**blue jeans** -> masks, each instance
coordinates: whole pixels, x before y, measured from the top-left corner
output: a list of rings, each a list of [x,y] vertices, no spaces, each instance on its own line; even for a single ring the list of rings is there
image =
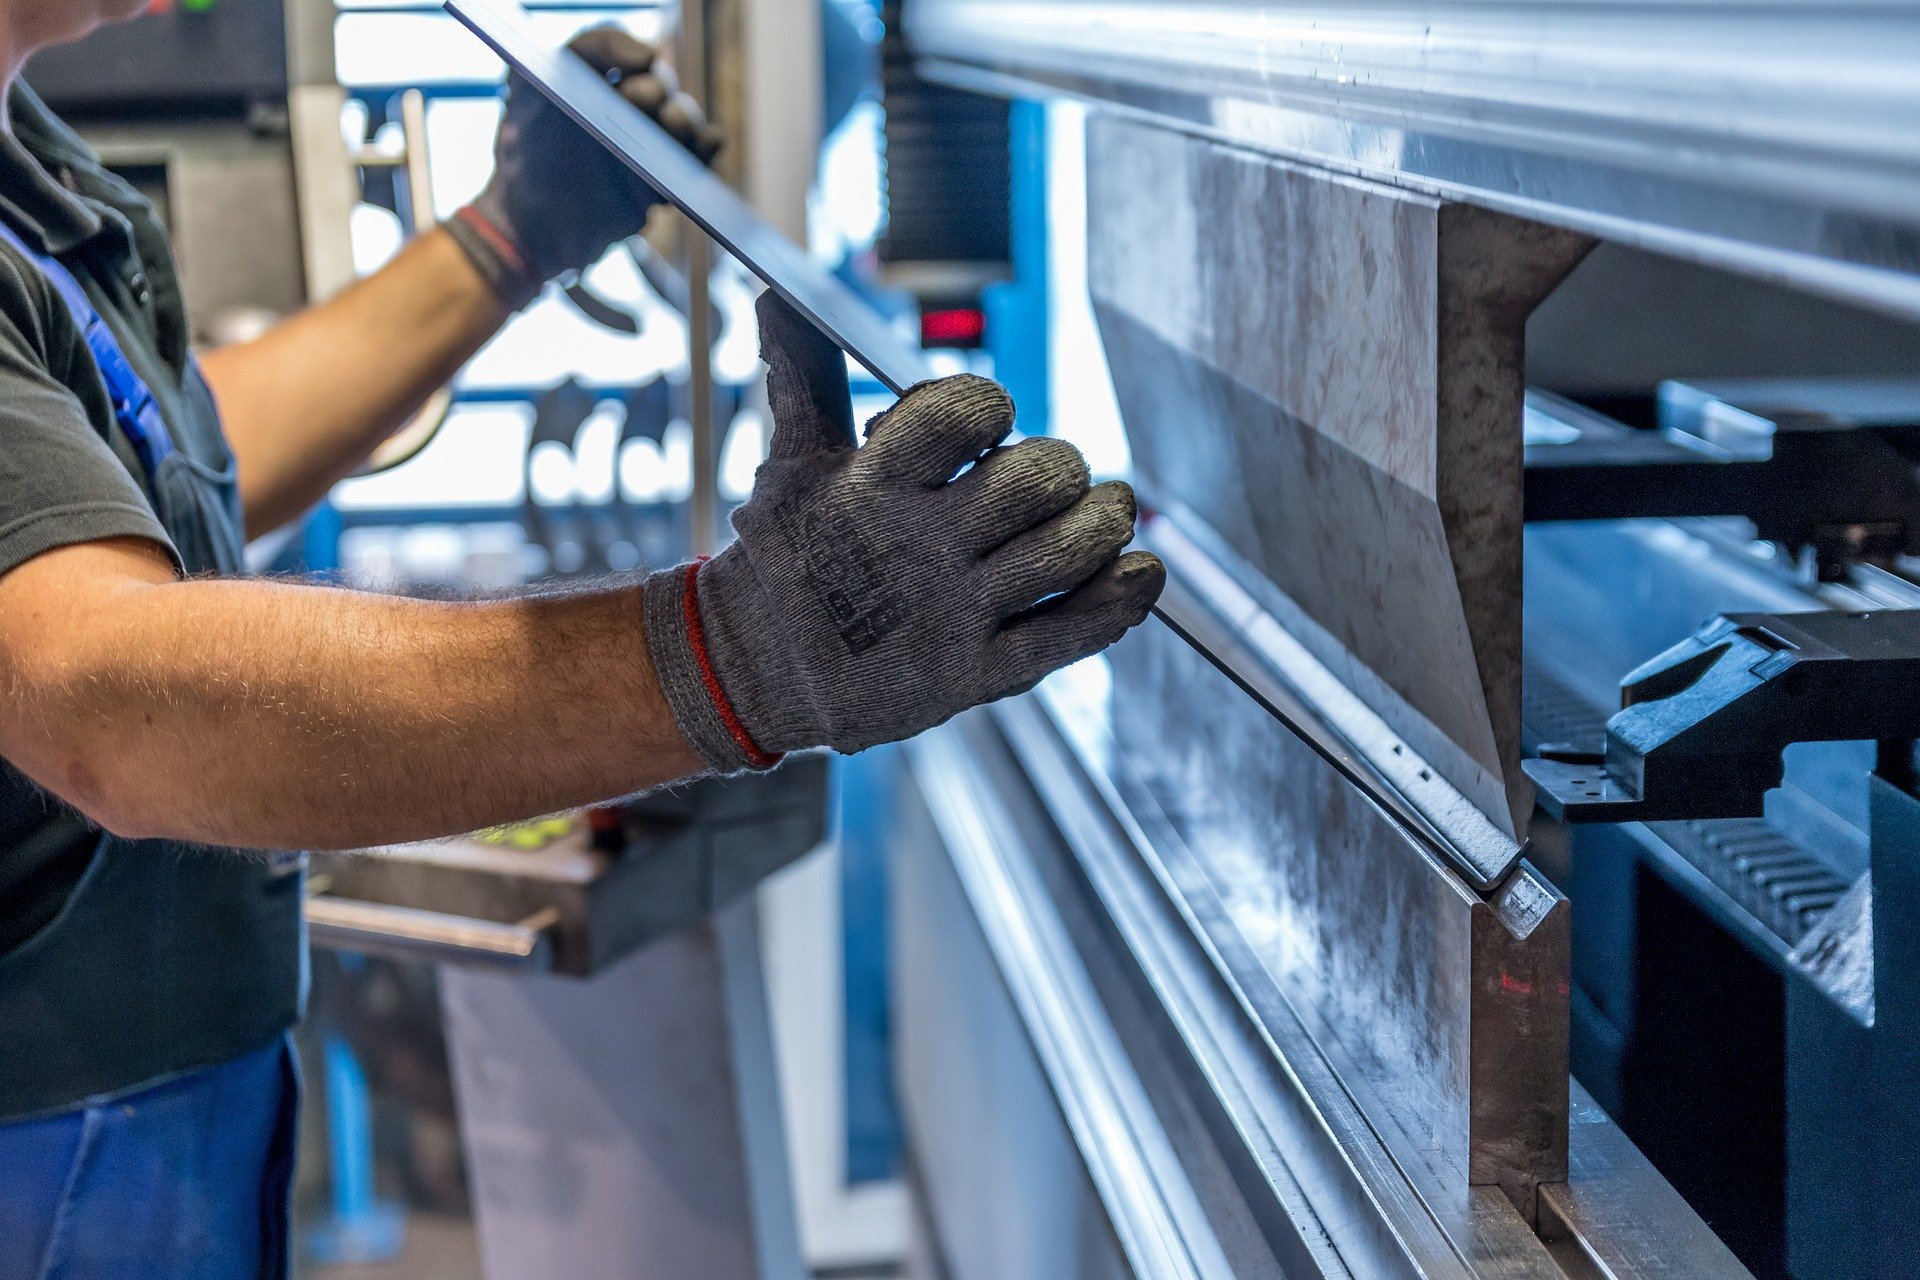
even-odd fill
[[[292,1175],[297,1082],[290,1043],[283,1042],[129,1095],[40,1119],[0,1126],[0,1280],[284,1280],[288,1258],[288,1199]]]

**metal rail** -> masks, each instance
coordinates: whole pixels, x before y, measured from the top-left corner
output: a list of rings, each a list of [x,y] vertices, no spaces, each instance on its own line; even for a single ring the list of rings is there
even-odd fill
[[[446,0],[446,7],[581,126],[897,394],[932,375],[923,352],[753,210],[657,124],[627,102],[579,59],[547,47],[528,31],[512,5],[496,0]],[[1154,613],[1343,774],[1356,788],[1478,890],[1487,891],[1517,862],[1521,849],[1514,841],[1475,830],[1469,805],[1454,794],[1438,813],[1410,802],[1407,793],[1337,729],[1334,722],[1291,691],[1286,676],[1252,647],[1235,642],[1226,611],[1208,603],[1213,575],[1196,575],[1171,562],[1169,586]]]
[[[1467,0],[908,0],[905,25],[923,74],[979,90],[1026,98],[1066,94],[1276,154],[1751,274],[1920,319],[1920,110],[1920,7],[1908,0],[1837,4],[1816,0],[1720,3],[1559,0],[1543,5]]]
[[[1233,1273],[1169,1137],[1128,1060],[1127,1052],[1037,869],[1018,853],[1026,829],[999,803],[999,789],[986,777],[952,731],[927,735],[908,747],[922,795],[1023,1025],[1060,1103],[1063,1116],[1134,1274],[1144,1280],[1228,1280]]]

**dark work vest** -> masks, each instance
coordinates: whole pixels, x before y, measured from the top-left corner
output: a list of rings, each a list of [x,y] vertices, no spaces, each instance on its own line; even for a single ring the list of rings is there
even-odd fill
[[[0,957],[0,1122],[54,1112],[140,1088],[268,1045],[297,1018],[304,993],[303,860],[300,856],[194,848],[167,841],[130,841],[100,832],[87,868],[51,922]],[[66,268],[28,247],[10,228],[0,233],[47,274],[83,329],[115,410],[115,430],[140,460],[139,479],[189,574],[233,574],[242,570],[242,526],[232,458],[195,457],[175,446],[161,410],[125,353],[138,335],[110,326]]]

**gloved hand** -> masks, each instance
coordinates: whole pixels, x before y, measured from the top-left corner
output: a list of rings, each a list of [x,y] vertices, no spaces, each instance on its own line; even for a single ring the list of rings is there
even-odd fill
[[[732,517],[739,538],[713,559],[650,575],[644,588],[645,635],[664,694],[685,737],[715,770],[772,766],[784,752],[822,744],[847,753],[917,734],[972,706],[1028,690],[1049,672],[1103,649],[1145,618],[1165,582],[1165,567],[1149,552],[1120,553],[1132,535],[1136,508],[1132,489],[1119,481],[1090,488],[1085,460],[1065,441],[1039,437],[996,449],[1013,425],[1013,404],[997,383],[966,375],[919,384],[869,425],[866,445],[856,448],[844,359],[832,343],[771,292],[757,306],[775,430],[750,498]]]
[[[591,265],[615,242],[641,230],[648,211],[663,199],[516,72],[510,75],[502,120],[496,139],[494,175],[480,195],[445,224],[502,300],[515,310],[524,305],[554,276]],[[583,31],[568,47],[606,77],[625,99],[648,113],[705,162],[720,149],[721,138],[652,47],[613,25]]]

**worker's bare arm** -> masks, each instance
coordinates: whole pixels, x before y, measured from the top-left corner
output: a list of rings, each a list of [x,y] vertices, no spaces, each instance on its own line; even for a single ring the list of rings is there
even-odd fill
[[[201,360],[238,462],[238,474],[248,537],[257,536],[300,515],[398,429],[506,320],[508,311],[449,233],[437,228],[414,239],[387,266],[334,297],[279,324],[258,339],[212,351]]]
[[[444,835],[637,791],[701,769],[663,702],[639,624],[640,584],[473,603],[424,601],[283,582],[176,579],[165,553],[151,543],[114,540],[47,552],[0,578],[0,753],[40,784],[117,833],[249,847],[336,848]]]
[[[294,518],[394,432],[504,323],[511,309],[530,303],[548,279],[590,266],[614,242],[639,232],[659,196],[516,74],[510,78],[491,180],[475,200],[440,227],[418,237],[379,273],[250,342],[212,353],[203,362],[236,453],[247,531],[253,537]],[[569,47],[609,80],[614,89],[706,160],[719,148],[720,138],[651,47],[615,25],[603,25],[579,34]]]

